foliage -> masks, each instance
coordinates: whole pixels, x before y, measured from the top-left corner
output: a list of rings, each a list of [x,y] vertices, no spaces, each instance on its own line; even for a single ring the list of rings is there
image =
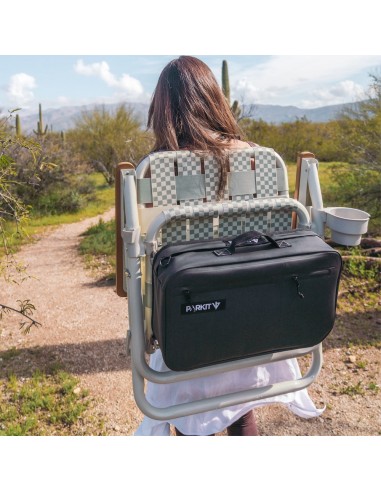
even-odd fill
[[[97,225],[90,227],[86,232],[81,235],[85,238],[80,242],[79,250],[81,254],[85,254],[90,253],[96,255],[112,255],[115,251],[115,219],[105,223],[101,218]]]
[[[326,201],[333,201],[332,205],[347,206],[364,210],[371,214],[370,228],[371,232],[381,234],[380,184],[381,180],[381,76],[371,75],[371,83],[369,87],[366,100],[360,101],[353,106],[339,114],[336,120],[325,123],[313,123],[304,118],[291,122],[277,125],[245,118],[239,122],[247,139],[268,147],[274,148],[286,161],[295,162],[298,152],[309,150],[313,152],[321,162],[338,161],[350,164],[332,167],[330,175],[330,184],[328,192],[324,196]]]
[[[380,223],[381,216],[380,201],[380,171],[369,169],[365,166],[358,166],[352,165],[338,166],[331,170],[331,184],[329,194],[331,203],[334,196],[334,203],[366,211],[371,215],[370,226],[374,233],[381,234]]]
[[[345,250],[345,249],[340,252],[343,254],[345,259],[343,269],[343,275],[349,277],[370,281],[374,281],[377,283],[380,273],[380,264],[377,262],[369,264],[369,258],[363,255],[360,247],[352,247]]]
[[[84,201],[82,196],[77,191],[66,188],[63,189],[59,188],[53,190],[50,192],[40,196],[37,203],[38,209],[40,214],[45,216],[50,214],[55,215],[59,215],[65,213],[72,213],[76,212],[82,208]]]
[[[80,118],[78,118],[74,129],[67,132],[67,140],[71,145],[73,150],[77,152],[96,170],[103,174],[108,184],[112,184],[114,180],[114,171],[118,163],[125,161],[136,162],[148,152],[152,145],[152,139],[151,135],[142,131],[140,123],[132,111],[121,104],[114,113],[108,112],[104,107],[100,107],[90,112],[83,112]]]
[[[24,334],[29,333],[30,329],[34,326],[42,325],[33,319],[31,317],[36,307],[31,303],[29,299],[27,300],[19,300],[17,301],[19,305],[19,310],[2,304],[0,304],[0,320],[2,319],[4,314],[8,314],[13,311],[22,315],[26,320],[20,322],[19,328]]]
[[[379,171],[381,166],[381,76],[371,75],[371,82],[367,92],[367,98],[357,103],[354,107],[344,110],[338,119],[338,138],[339,150],[342,154],[345,160],[359,166],[365,166],[370,169]]]
[[[70,148],[65,145],[65,141],[60,133],[49,132],[48,134],[43,133],[30,140],[39,145],[39,152],[33,160],[25,149],[19,146],[14,146],[8,151],[14,163],[15,179],[13,186],[13,193],[21,199],[25,205],[31,208],[32,214],[36,216],[76,212],[84,206],[91,197],[91,189],[83,194],[83,183],[73,181],[72,177],[78,172],[77,165],[78,161],[72,153]]]
[[[338,151],[351,165],[349,172],[340,172],[332,176],[336,192],[340,198],[356,208],[362,208],[369,212],[378,225],[378,233],[381,232],[380,186],[381,182],[381,76],[371,75],[372,81],[367,94],[368,99],[358,102],[354,108],[345,110],[337,121],[338,135]]]
[[[327,161],[338,160],[339,156],[335,142],[335,134],[337,125],[334,121],[326,123],[314,123],[309,121],[305,118],[298,119],[293,122],[284,123],[280,125],[271,124],[260,120],[252,120],[246,118],[240,121],[240,125],[247,139],[262,145],[273,148],[282,156],[285,161],[296,162],[297,153],[306,150],[313,151],[321,161]]]
[[[351,396],[360,395],[364,395],[365,391],[360,380],[356,385],[347,385],[343,386],[340,390],[340,394]]]
[[[9,116],[0,120],[0,234],[2,255],[0,255],[0,274],[5,281],[11,281],[16,282],[25,280],[25,267],[15,260],[9,245],[9,235],[7,231],[6,224],[11,221],[16,224],[16,234],[21,235],[23,232],[23,226],[28,218],[29,214],[29,209],[21,199],[15,192],[15,187],[18,184],[16,164],[11,155],[15,150],[24,152],[28,154],[32,162],[36,162],[39,150],[39,145],[32,141],[18,135],[15,136],[10,133],[10,119],[14,116],[12,111]],[[19,300],[19,309],[0,304],[0,318],[11,311],[14,311],[23,316],[24,320],[20,324],[20,329],[27,332],[32,326],[38,324],[31,316],[35,308],[28,300]]]
[[[0,436],[16,436],[69,435],[95,434],[93,430],[85,431],[81,428],[90,404],[87,391],[83,390],[78,386],[79,380],[71,375],[61,370],[54,370],[49,375],[36,369],[31,378],[17,378],[14,374],[10,374],[6,380],[0,384]]]
[[[112,208],[115,201],[115,193],[113,188],[107,185],[101,173],[91,173],[86,175],[82,174],[75,174],[69,178],[69,185],[65,188],[70,189],[73,187],[80,195],[81,203],[85,204],[78,210],[74,211],[60,212],[58,215],[55,210],[50,210],[48,215],[42,215],[42,211],[31,210],[30,217],[23,227],[25,234],[22,236],[15,233],[15,227],[9,222],[5,223],[8,236],[9,245],[13,251],[17,251],[21,246],[40,234],[45,227],[61,225],[75,222],[101,214]]]
[[[102,274],[107,281],[107,282],[114,281],[115,277],[116,255],[115,219],[107,222],[100,220],[98,224],[88,229],[86,232],[82,234],[83,238],[79,245],[79,251],[84,257],[88,267],[94,270],[102,271]]]
[[[40,147],[37,143],[19,136],[13,136],[10,131],[9,121],[13,115],[11,113],[9,117],[0,120],[0,231],[3,231],[4,220],[14,220],[19,227],[30,212],[18,195],[14,193],[14,188],[19,182],[18,178],[17,167],[14,157],[14,153],[18,152],[26,154],[33,163],[36,164]]]

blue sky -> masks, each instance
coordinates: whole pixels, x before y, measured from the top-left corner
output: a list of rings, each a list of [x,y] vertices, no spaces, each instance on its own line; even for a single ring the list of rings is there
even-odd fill
[[[66,0],[64,5],[41,0],[5,2],[1,9],[2,18],[0,52],[0,109],[6,110],[18,107],[35,112],[41,102],[44,108],[95,103],[122,102],[149,102],[160,72],[168,61],[182,54],[196,55],[208,64],[220,83],[222,59],[228,60],[232,97],[243,103],[293,105],[303,108],[309,108],[355,101],[362,97],[370,81],[369,73],[381,73],[379,32],[379,17],[375,10],[374,0],[346,1],[344,10],[341,2],[320,0],[318,8],[306,0],[276,0],[260,3],[237,0],[227,8],[219,1],[192,0],[192,4],[171,0],[145,0],[141,2],[113,0],[91,3]]]
[[[45,108],[94,103],[131,102],[149,102],[160,72],[168,61],[178,55],[0,55],[0,108],[7,110],[16,107],[35,111],[40,102]],[[244,103],[292,105],[308,108],[354,101],[361,98],[370,81],[369,73],[381,73],[381,55],[259,55],[255,56],[221,55],[196,55],[210,66],[219,82],[221,78],[221,68],[223,58],[228,61],[232,97]]]

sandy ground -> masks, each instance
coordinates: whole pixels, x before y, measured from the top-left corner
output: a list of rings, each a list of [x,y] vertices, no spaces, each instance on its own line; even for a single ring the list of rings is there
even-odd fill
[[[19,285],[1,283],[1,303],[15,306],[15,299],[31,299],[37,309],[34,316],[43,326],[33,329],[29,335],[20,334],[15,320],[12,326],[3,322],[0,341],[0,363],[1,353],[13,346],[20,351],[16,361],[19,366],[18,373],[28,375],[36,367],[47,367],[58,362],[67,370],[80,378],[82,387],[88,389],[96,402],[95,411],[104,419],[106,435],[132,435],[143,417],[134,402],[129,361],[126,356],[125,337],[128,325],[127,300],[116,296],[115,287],[98,282],[86,267],[77,252],[80,235],[90,226],[98,222],[99,216],[54,229],[42,237],[38,241],[23,248],[16,257],[27,265],[31,278]],[[381,435],[381,400],[377,385],[381,387],[380,374],[380,350],[374,347],[349,349],[340,343],[340,336],[336,336],[327,342],[324,354],[324,366],[317,382],[313,384],[309,391],[317,407],[328,406],[322,417],[306,420],[297,417],[280,405],[257,410],[258,427],[262,435]],[[346,394],[341,391],[342,385],[354,385],[361,381],[365,390],[359,394]],[[380,332],[380,324],[374,313],[368,322]],[[101,216],[105,221],[114,215],[112,210]],[[345,323],[345,317],[338,316],[338,325]],[[362,381],[373,383],[368,389]]]

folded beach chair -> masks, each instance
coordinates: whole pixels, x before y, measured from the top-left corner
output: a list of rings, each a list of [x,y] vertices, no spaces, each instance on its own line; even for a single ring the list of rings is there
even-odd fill
[[[302,153],[298,155],[296,197],[290,199],[286,164],[273,149],[262,147],[230,151],[228,180],[223,199],[217,201],[218,174],[213,157],[184,150],[152,153],[143,159],[136,168],[131,163],[123,163],[118,166],[116,173],[117,292],[118,296],[127,296],[129,325],[127,336],[128,351],[131,356],[134,395],[137,405],[145,415],[157,420],[166,420],[297,391],[307,387],[316,380],[322,366],[322,344],[243,358],[185,371],[156,372],[147,363],[148,356],[158,348],[152,330],[152,256],[165,245],[182,241],[231,237],[254,230],[269,234],[295,229],[312,230],[323,236],[328,216],[323,207],[318,175],[318,162],[311,153]],[[161,408],[153,406],[147,399],[145,393],[145,381],[163,385],[293,358],[303,357],[311,353],[309,369],[299,379],[279,382],[271,385]]]

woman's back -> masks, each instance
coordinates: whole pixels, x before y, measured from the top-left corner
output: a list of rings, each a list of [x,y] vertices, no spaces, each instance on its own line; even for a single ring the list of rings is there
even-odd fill
[[[155,140],[154,151],[164,150],[175,151],[182,149],[213,155],[219,169],[218,197],[222,198],[226,186],[229,167],[229,157],[227,151],[248,148],[257,145],[244,141],[242,133],[212,72],[202,61],[192,57],[183,56],[170,62],[161,73],[149,110],[148,126],[153,129]],[[298,364],[292,359],[254,368],[231,371],[223,375],[217,375],[164,385],[148,382],[146,395],[153,406],[164,407],[189,401],[200,400],[221,394],[230,393],[276,382],[280,379],[295,379],[300,376]],[[161,435],[169,433],[169,424],[173,424],[180,435],[208,435],[228,428],[231,435],[256,435],[257,431],[252,409],[265,403],[258,401],[176,419],[166,422],[160,422],[146,417],[135,435]],[[305,390],[273,398],[266,403],[286,403],[298,416],[307,417],[320,414],[308,397]],[[167,371],[160,349],[150,356],[150,367],[157,371]]]

